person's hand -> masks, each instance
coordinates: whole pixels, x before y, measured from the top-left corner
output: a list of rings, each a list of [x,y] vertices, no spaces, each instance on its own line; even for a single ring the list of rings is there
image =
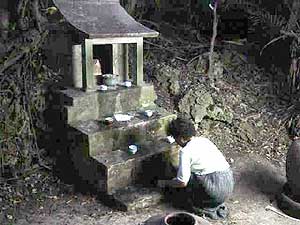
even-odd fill
[[[166,186],[166,182],[167,184],[166,180],[158,180],[157,182],[157,186],[161,188],[167,187]]]

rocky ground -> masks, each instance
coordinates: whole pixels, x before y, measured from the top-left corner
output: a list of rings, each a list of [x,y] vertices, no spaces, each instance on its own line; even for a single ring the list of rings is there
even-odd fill
[[[284,167],[286,150],[289,143],[284,126],[284,122],[290,105],[282,95],[282,84],[276,77],[282,76],[278,70],[272,73],[266,71],[249,62],[248,52],[242,47],[234,48],[227,44],[217,48],[218,52],[218,59],[215,64],[214,83],[209,85],[206,73],[207,46],[200,40],[186,41],[189,37],[185,34],[183,39],[163,36],[158,41],[146,43],[145,61],[146,78],[155,84],[158,95],[157,104],[163,107],[194,120],[198,127],[199,133],[208,137],[222,150],[233,167],[237,184],[235,193],[228,202],[231,214],[228,220],[213,224],[239,224],[243,225],[260,224],[295,224],[300,223],[291,219],[286,218],[266,209],[274,200],[274,195],[284,182]],[[100,203],[94,195],[76,193],[72,185],[65,184],[50,172],[40,168],[33,168],[20,178],[0,181],[0,224],[111,224],[143,224],[149,217],[176,210],[165,204],[133,212],[116,212]]]

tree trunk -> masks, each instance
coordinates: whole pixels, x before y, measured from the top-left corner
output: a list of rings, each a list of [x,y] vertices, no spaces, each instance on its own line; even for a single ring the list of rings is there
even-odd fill
[[[208,77],[209,77],[212,82],[213,82],[213,73],[214,67],[213,69],[214,61],[214,50],[215,40],[217,36],[217,29],[218,21],[217,8],[218,4],[216,2],[214,7],[213,14],[213,32],[210,45],[209,63]]]

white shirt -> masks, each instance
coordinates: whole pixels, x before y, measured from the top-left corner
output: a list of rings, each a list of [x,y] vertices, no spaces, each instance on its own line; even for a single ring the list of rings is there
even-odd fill
[[[215,144],[208,139],[203,137],[194,137],[179,151],[179,166],[176,179],[187,184],[190,178],[192,172],[199,175],[203,175],[212,173],[218,171],[223,171],[228,170],[230,166],[223,155],[218,149]]]

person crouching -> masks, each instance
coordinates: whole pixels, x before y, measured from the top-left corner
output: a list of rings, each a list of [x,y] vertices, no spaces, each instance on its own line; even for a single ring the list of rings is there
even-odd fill
[[[233,191],[234,185],[234,180],[232,171],[228,163],[223,155],[218,149],[215,144],[205,137],[196,137],[196,131],[192,122],[186,119],[179,118],[170,122],[170,133],[178,144],[182,147],[179,153],[179,166],[177,172],[177,176],[171,180],[158,180],[157,185],[162,188],[174,188],[173,190],[169,189],[167,191],[171,193],[172,198],[180,202],[181,204],[186,206],[195,213],[199,215],[200,214],[215,220],[227,218],[228,210],[224,204],[225,201]]]

